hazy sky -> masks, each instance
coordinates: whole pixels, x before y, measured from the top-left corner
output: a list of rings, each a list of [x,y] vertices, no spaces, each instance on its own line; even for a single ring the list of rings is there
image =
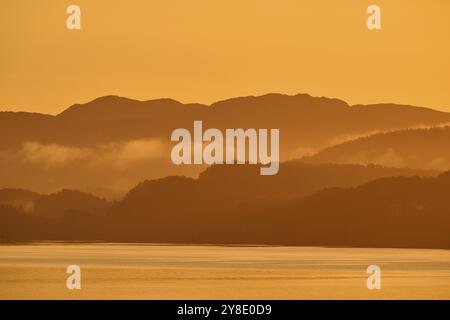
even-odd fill
[[[277,92],[293,94],[301,92],[316,95],[342,98],[352,104],[361,103],[393,102],[428,106],[450,112],[450,1],[446,0],[270,0],[38,0],[0,0],[0,110],[19,110],[56,114],[72,104],[86,102],[100,96],[114,94],[143,100],[164,97],[170,97],[185,102],[208,103],[229,97]],[[369,31],[366,27],[366,7],[374,3],[382,8],[382,31]],[[69,31],[66,27],[66,8],[71,4],[80,5],[82,15],[82,30]]]

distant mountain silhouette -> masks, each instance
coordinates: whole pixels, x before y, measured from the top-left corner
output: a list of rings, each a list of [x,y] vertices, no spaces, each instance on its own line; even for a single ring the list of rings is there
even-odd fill
[[[174,166],[170,160],[170,133],[177,128],[192,128],[193,120],[203,120],[205,128],[281,128],[281,155],[283,160],[298,158],[343,141],[382,131],[422,126],[432,126],[450,122],[450,114],[425,108],[391,104],[349,106],[346,102],[336,99],[312,97],[306,94],[293,95],[268,94],[263,96],[235,98],[215,103],[209,106],[198,104],[183,104],[171,99],[140,101],[114,96],[101,97],[85,104],[75,104],[57,116],[25,113],[0,112],[0,166],[5,169],[0,171],[0,187],[32,189],[44,193],[54,192],[63,188],[77,189],[111,198],[117,197],[145,178],[152,179],[172,175],[183,175],[195,177],[205,168],[201,166]]]
[[[1,130],[0,139],[0,147],[15,147],[26,141],[35,141],[75,146],[83,146],[120,140],[138,139],[144,137],[159,137],[166,139],[175,128],[186,127],[191,129],[193,120],[202,120],[206,126],[217,128],[280,128],[284,134],[285,148],[311,147],[316,148],[327,145],[331,140],[339,136],[363,134],[381,130],[389,130],[421,125],[429,126],[450,122],[450,114],[420,107],[388,104],[350,106],[342,100],[312,97],[306,94],[291,96],[279,94],[268,94],[263,96],[235,98],[215,103],[210,106],[198,104],[184,104],[171,99],[162,99],[146,101],[140,101],[114,96],[101,97],[85,104],[75,104],[57,116],[49,116],[36,114],[1,112],[0,117]]]
[[[450,127],[443,127],[441,128],[403,130],[373,135],[368,137],[362,138],[347,142],[322,150],[313,156],[304,158],[305,161],[316,163],[342,163],[377,164],[385,166],[405,167],[440,170],[444,171],[450,169]]]

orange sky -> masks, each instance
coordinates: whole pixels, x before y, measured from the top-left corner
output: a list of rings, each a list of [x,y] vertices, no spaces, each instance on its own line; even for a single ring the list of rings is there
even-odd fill
[[[345,99],[351,103],[395,102],[427,106],[450,111],[450,0],[344,0],[340,1],[320,0],[117,0],[0,0],[0,33],[2,48],[0,52],[0,110],[19,110],[56,114],[72,104],[86,102],[102,95],[113,94],[140,99],[170,97],[185,102],[208,103],[229,97],[277,92],[293,94],[301,92]],[[373,3],[381,5],[383,30],[370,32],[366,27],[366,7]],[[82,31],[69,31],[66,27],[66,7],[72,3],[80,5],[82,12]]]

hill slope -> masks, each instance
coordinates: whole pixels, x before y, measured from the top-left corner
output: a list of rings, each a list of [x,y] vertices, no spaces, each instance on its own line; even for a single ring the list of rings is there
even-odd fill
[[[215,191],[205,195],[201,187],[194,180],[186,178],[173,178],[149,182],[134,189],[123,201],[112,208],[109,220],[115,229],[107,238],[116,241],[135,241],[201,243],[240,243],[315,246],[415,247],[450,248],[450,199],[447,194],[450,184],[450,172],[434,178],[406,177],[385,178],[354,188],[338,188],[328,189],[303,199],[252,200],[244,202],[236,202],[234,197],[223,198],[219,195],[214,197]]]
[[[356,163],[365,165],[371,163],[385,166],[404,167],[440,170],[444,171],[450,169],[450,127],[444,127],[440,128],[403,130],[374,135],[341,144],[325,149],[310,157],[304,158],[305,161],[316,163]]]
[[[71,191],[41,197],[36,200],[36,211],[30,214],[11,207],[0,206],[0,238],[7,240],[95,240],[126,242],[197,243],[271,244],[332,246],[423,247],[450,248],[449,228],[450,208],[450,199],[447,194],[450,186],[450,173],[435,177],[426,177],[434,173],[407,169],[390,169],[374,166],[363,167],[356,165],[315,165],[291,162],[286,165],[285,175],[273,176],[271,181],[262,182],[258,173],[253,166],[233,167],[218,166],[210,168],[197,179],[182,177],[171,177],[143,182],[131,190],[124,198],[111,206],[97,198]],[[386,177],[365,184],[370,179]]]

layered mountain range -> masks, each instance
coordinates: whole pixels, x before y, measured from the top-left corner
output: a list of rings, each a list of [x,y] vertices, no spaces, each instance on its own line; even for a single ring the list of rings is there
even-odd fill
[[[23,188],[45,193],[54,192],[65,188],[78,189],[110,198],[117,198],[142,180],[165,177],[171,175],[198,176],[205,166],[174,166],[170,159],[170,133],[177,128],[191,128],[194,120],[202,120],[205,128],[244,128],[280,128],[280,149],[282,161],[317,155],[313,160],[318,162],[343,163],[380,164],[393,167],[413,167],[419,169],[445,170],[450,168],[446,151],[446,138],[440,132],[449,129],[434,129],[441,138],[437,139],[424,129],[417,129],[443,126],[450,122],[450,114],[421,107],[387,104],[350,106],[342,100],[311,96],[304,94],[292,96],[277,94],[269,94],[264,96],[235,98],[215,103],[209,106],[198,104],[185,104],[169,99],[140,101],[114,96],[106,96],[84,104],[75,104],[56,116],[38,114],[5,112],[0,112],[0,166],[4,169],[0,173],[0,188]],[[392,134],[392,138],[378,143],[381,147],[375,150],[369,142],[355,151],[341,152],[342,148],[357,148],[343,145],[334,154],[331,148],[341,143],[382,133],[389,134],[394,130],[416,129],[415,134]],[[417,142],[426,148],[427,152],[413,151]],[[413,146],[410,150],[403,150],[408,146]],[[436,151],[429,154],[431,148]]]
[[[450,126],[450,114],[421,107],[387,104],[351,106],[341,100],[300,94],[293,96],[270,94],[263,96],[230,99],[209,105],[185,104],[169,99],[141,101],[113,96],[102,97],[85,104],[75,104],[57,116],[25,113],[0,112],[0,240],[7,241],[57,240],[68,241],[109,241],[124,242],[258,244],[276,245],[450,248],[450,198],[447,193],[450,186]],[[261,176],[257,165],[174,166],[170,159],[170,133],[177,128],[191,128],[194,120],[203,120],[204,129],[211,128],[275,128],[280,129],[281,160],[279,173],[274,176]]]

